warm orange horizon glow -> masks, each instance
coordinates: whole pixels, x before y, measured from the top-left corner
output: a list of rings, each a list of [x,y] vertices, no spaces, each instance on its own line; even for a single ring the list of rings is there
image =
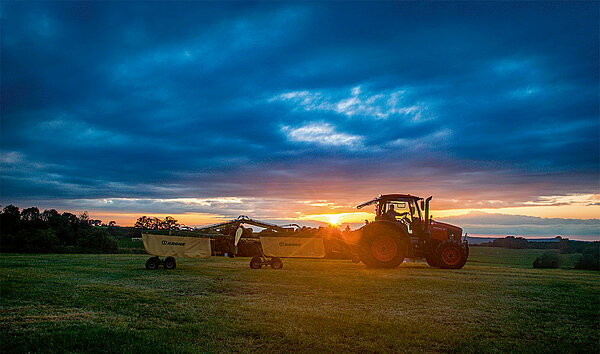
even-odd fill
[[[202,225],[206,225],[219,223],[230,219],[223,216],[203,213],[165,214],[141,213],[118,213],[102,212],[88,211],[91,219],[100,219],[107,224],[111,221],[115,221],[120,226],[134,226],[134,225],[139,217],[144,216],[155,217],[163,219],[167,216],[175,217],[179,224],[191,226]]]
[[[598,201],[600,196],[596,194],[583,194],[558,197],[547,197],[535,202],[527,202],[517,206],[490,208],[471,208],[435,209],[435,203],[431,204],[433,208],[430,214],[437,219],[464,215],[475,212],[510,215],[520,215],[547,218],[584,219],[597,219],[600,215],[600,205],[595,205]],[[287,209],[261,210],[261,215],[270,215],[266,217],[261,217],[249,212],[249,216],[259,219],[295,221],[316,221],[339,226],[343,224],[357,224],[374,220],[374,210],[358,211],[348,202],[340,203],[329,201],[319,203],[298,201],[291,209],[287,203]],[[90,218],[99,219],[107,224],[111,221],[116,221],[119,226],[133,226],[138,218],[144,215],[162,218],[173,216],[181,225],[196,226],[213,224],[235,218],[235,216],[227,216],[220,214],[218,209],[213,213],[163,213],[141,212],[112,212],[104,210],[88,210]],[[79,215],[84,210],[65,210]]]
[[[375,216],[374,213],[360,212],[354,212],[350,213],[335,213],[319,214],[305,215],[298,218],[300,220],[305,220],[325,222],[338,226],[342,224],[355,223],[361,223],[368,219],[369,220],[373,220]]]

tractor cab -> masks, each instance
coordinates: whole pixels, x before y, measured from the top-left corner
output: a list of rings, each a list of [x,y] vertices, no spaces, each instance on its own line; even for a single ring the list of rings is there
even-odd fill
[[[410,195],[398,194],[390,194],[386,195],[382,195],[370,201],[356,207],[359,209],[369,205],[376,204],[376,213],[375,220],[380,221],[397,222],[405,225],[409,234],[414,237],[426,237],[428,233],[427,221],[429,212],[429,203],[431,197],[426,199]]]

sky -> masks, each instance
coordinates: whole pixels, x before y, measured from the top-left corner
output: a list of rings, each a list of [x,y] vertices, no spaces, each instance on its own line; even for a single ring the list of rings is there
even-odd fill
[[[353,207],[380,194],[401,193],[432,197],[433,217],[456,223],[472,234],[543,236],[563,235],[600,240],[599,2],[176,2],[1,2],[1,79],[0,204],[89,212],[92,217],[131,226],[140,215],[173,216],[186,225],[202,225],[242,215],[268,220],[327,221],[334,213],[340,222],[357,223],[372,217],[372,210],[358,211]]]

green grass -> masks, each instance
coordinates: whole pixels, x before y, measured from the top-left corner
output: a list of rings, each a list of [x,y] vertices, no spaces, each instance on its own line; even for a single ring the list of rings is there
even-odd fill
[[[561,262],[560,268],[567,269],[573,268],[575,261],[581,254],[574,253],[572,254],[560,254],[558,249],[549,249],[545,250],[535,249],[511,249],[484,247],[471,247],[473,257],[469,257],[469,262],[474,264],[479,263],[482,265],[502,265],[511,267],[526,268],[531,268],[535,259],[539,256],[546,252],[554,252],[558,254]]]
[[[145,271],[144,264],[147,255],[1,255],[0,348],[1,352],[140,352],[305,351],[416,352],[600,352],[600,272],[565,269],[531,269],[531,263],[543,250],[513,250],[473,247],[468,265],[458,271],[434,269],[423,263],[411,262],[393,270],[372,270],[348,261],[286,259],[282,270],[250,270],[247,258],[180,259],[176,270]]]

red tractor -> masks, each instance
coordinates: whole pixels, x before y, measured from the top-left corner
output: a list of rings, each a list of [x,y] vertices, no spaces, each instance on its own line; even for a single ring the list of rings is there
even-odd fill
[[[376,214],[375,221],[369,222],[357,231],[359,235],[353,248],[363,263],[369,267],[378,268],[394,268],[401,264],[405,258],[417,259],[425,258],[429,266],[450,269],[461,269],[466,262],[469,252],[468,243],[460,227],[435,221],[429,218],[429,204],[432,197],[424,199],[416,196],[400,194],[386,194],[357,206],[358,209],[375,204],[376,208]]]

